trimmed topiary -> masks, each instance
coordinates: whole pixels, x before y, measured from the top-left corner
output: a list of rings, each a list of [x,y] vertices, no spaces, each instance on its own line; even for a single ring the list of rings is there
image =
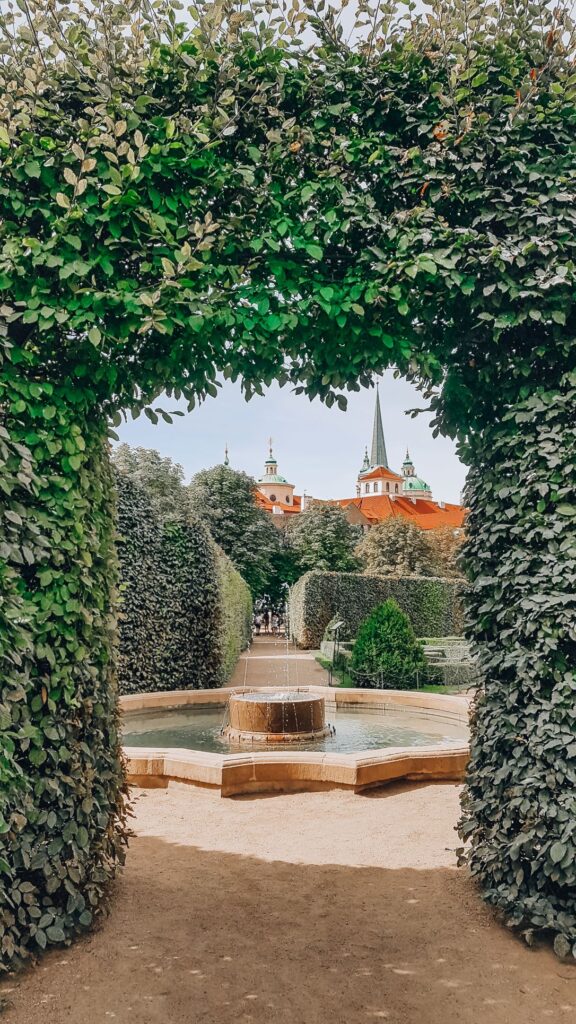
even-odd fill
[[[121,693],[179,689],[205,689],[223,685],[230,676],[240,653],[248,644],[251,630],[252,604],[249,588],[227,557],[214,543],[206,527],[194,518],[160,521],[147,491],[121,473],[117,473],[118,503],[118,548],[120,565],[119,676]]]
[[[402,612],[396,601],[389,599],[375,608],[361,626],[353,649],[350,666],[357,685],[373,688],[398,689],[411,689],[416,686],[418,674],[424,672],[426,665],[422,644],[417,640],[407,615]]]
[[[114,547],[114,491],[104,429],[94,421],[80,393],[68,404],[68,389],[45,385],[36,389],[46,400],[33,402],[32,423],[10,422],[12,441],[0,432],[0,479],[4,495],[10,495],[0,514],[0,802],[0,969],[21,965],[25,960],[89,927],[105,906],[109,883],[123,859],[126,840],[123,773],[120,754],[116,672],[113,657],[116,630],[111,608],[116,597],[117,565]]]
[[[408,616],[417,636],[450,635],[460,632],[462,622],[462,607],[463,585],[457,581],[432,577],[410,576],[404,578],[366,575],[355,573],[334,573],[311,571],[300,578],[290,591],[289,602],[289,615],[291,634],[298,646],[305,648],[319,648],[327,626],[335,616],[344,623],[340,636],[355,637],[361,624],[372,609],[389,598],[393,598]]]
[[[241,575],[234,567],[230,559],[216,546],[216,563],[219,580],[219,606],[220,610],[219,641],[220,680],[223,685],[230,679],[241,652],[249,646],[252,634],[253,604],[250,589]]]

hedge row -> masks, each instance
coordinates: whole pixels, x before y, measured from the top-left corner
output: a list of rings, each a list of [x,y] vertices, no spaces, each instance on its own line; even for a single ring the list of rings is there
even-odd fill
[[[114,634],[111,608],[116,582],[116,562],[113,544],[111,482],[104,428],[96,427],[83,395],[72,389],[22,380],[2,393],[6,429],[0,427],[0,862],[0,971],[5,970],[89,927],[105,903],[108,885],[123,857],[125,840],[122,772],[116,704],[116,678],[112,658]],[[18,412],[28,402],[25,423]]]
[[[521,927],[531,944],[536,929],[554,935],[557,954],[576,956],[576,506],[574,483],[576,475],[576,372],[548,391],[540,390],[495,421],[482,439],[476,439],[466,494],[470,512],[470,532],[465,551],[466,567],[471,583],[468,595],[467,626],[484,685],[477,701],[460,832],[469,845],[467,856],[472,873],[481,883],[486,899],[505,914],[508,925]]]
[[[227,682],[231,676],[241,652],[247,648],[251,640],[253,608],[251,592],[243,578],[220,548],[216,546],[216,560],[219,577],[220,637],[219,653],[220,657],[222,683]]]
[[[325,572],[313,570],[301,577],[291,590],[289,601],[289,617],[291,636],[301,648],[319,648],[326,626],[335,615],[345,624],[340,632],[341,636],[355,637],[361,624],[375,606],[390,598],[395,599],[402,610],[408,615],[417,636],[454,635],[462,630],[461,591],[463,586],[457,581],[432,577],[412,576],[399,578],[348,573]]]
[[[204,689],[219,686],[229,678],[240,652],[247,644],[250,634],[252,607],[249,589],[226,556],[216,547],[204,525],[196,521],[160,522],[145,491],[118,473],[118,545],[121,585],[119,681],[121,693],[179,689]]]

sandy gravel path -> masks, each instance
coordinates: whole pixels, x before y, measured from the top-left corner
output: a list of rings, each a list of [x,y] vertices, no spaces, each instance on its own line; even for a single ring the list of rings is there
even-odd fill
[[[63,952],[51,953],[33,970],[0,986],[1,994],[10,1004],[1,1019],[9,1024],[252,1024],[533,1024],[576,1021],[576,970],[555,960],[547,949],[529,950],[496,923],[479,900],[466,874],[453,868],[459,788],[452,785],[411,786],[402,784],[364,796],[338,791],[226,800],[210,792],[174,784],[168,789],[136,794],[136,830],[125,874],[118,885],[112,913],[97,932]]]
[[[228,685],[241,686],[272,686],[280,688],[310,685],[321,686],[328,686],[328,673],[316,662],[316,657],[319,652],[302,650],[289,643],[282,637],[275,637],[268,635],[262,635],[253,638],[250,648],[240,656],[233,675]]]

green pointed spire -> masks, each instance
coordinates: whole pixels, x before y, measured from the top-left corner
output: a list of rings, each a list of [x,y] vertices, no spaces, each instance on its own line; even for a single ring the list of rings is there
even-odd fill
[[[377,389],[373,431],[371,453],[371,466],[376,467],[381,466],[389,469],[382,422],[378,385]]]

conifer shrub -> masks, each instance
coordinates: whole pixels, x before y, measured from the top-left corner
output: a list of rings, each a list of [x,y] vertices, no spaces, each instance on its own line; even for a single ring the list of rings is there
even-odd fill
[[[400,689],[411,689],[415,686],[418,673],[424,672],[426,665],[422,645],[417,639],[408,617],[393,599],[389,599],[376,607],[361,625],[353,650],[350,665],[356,685],[373,688]]]

